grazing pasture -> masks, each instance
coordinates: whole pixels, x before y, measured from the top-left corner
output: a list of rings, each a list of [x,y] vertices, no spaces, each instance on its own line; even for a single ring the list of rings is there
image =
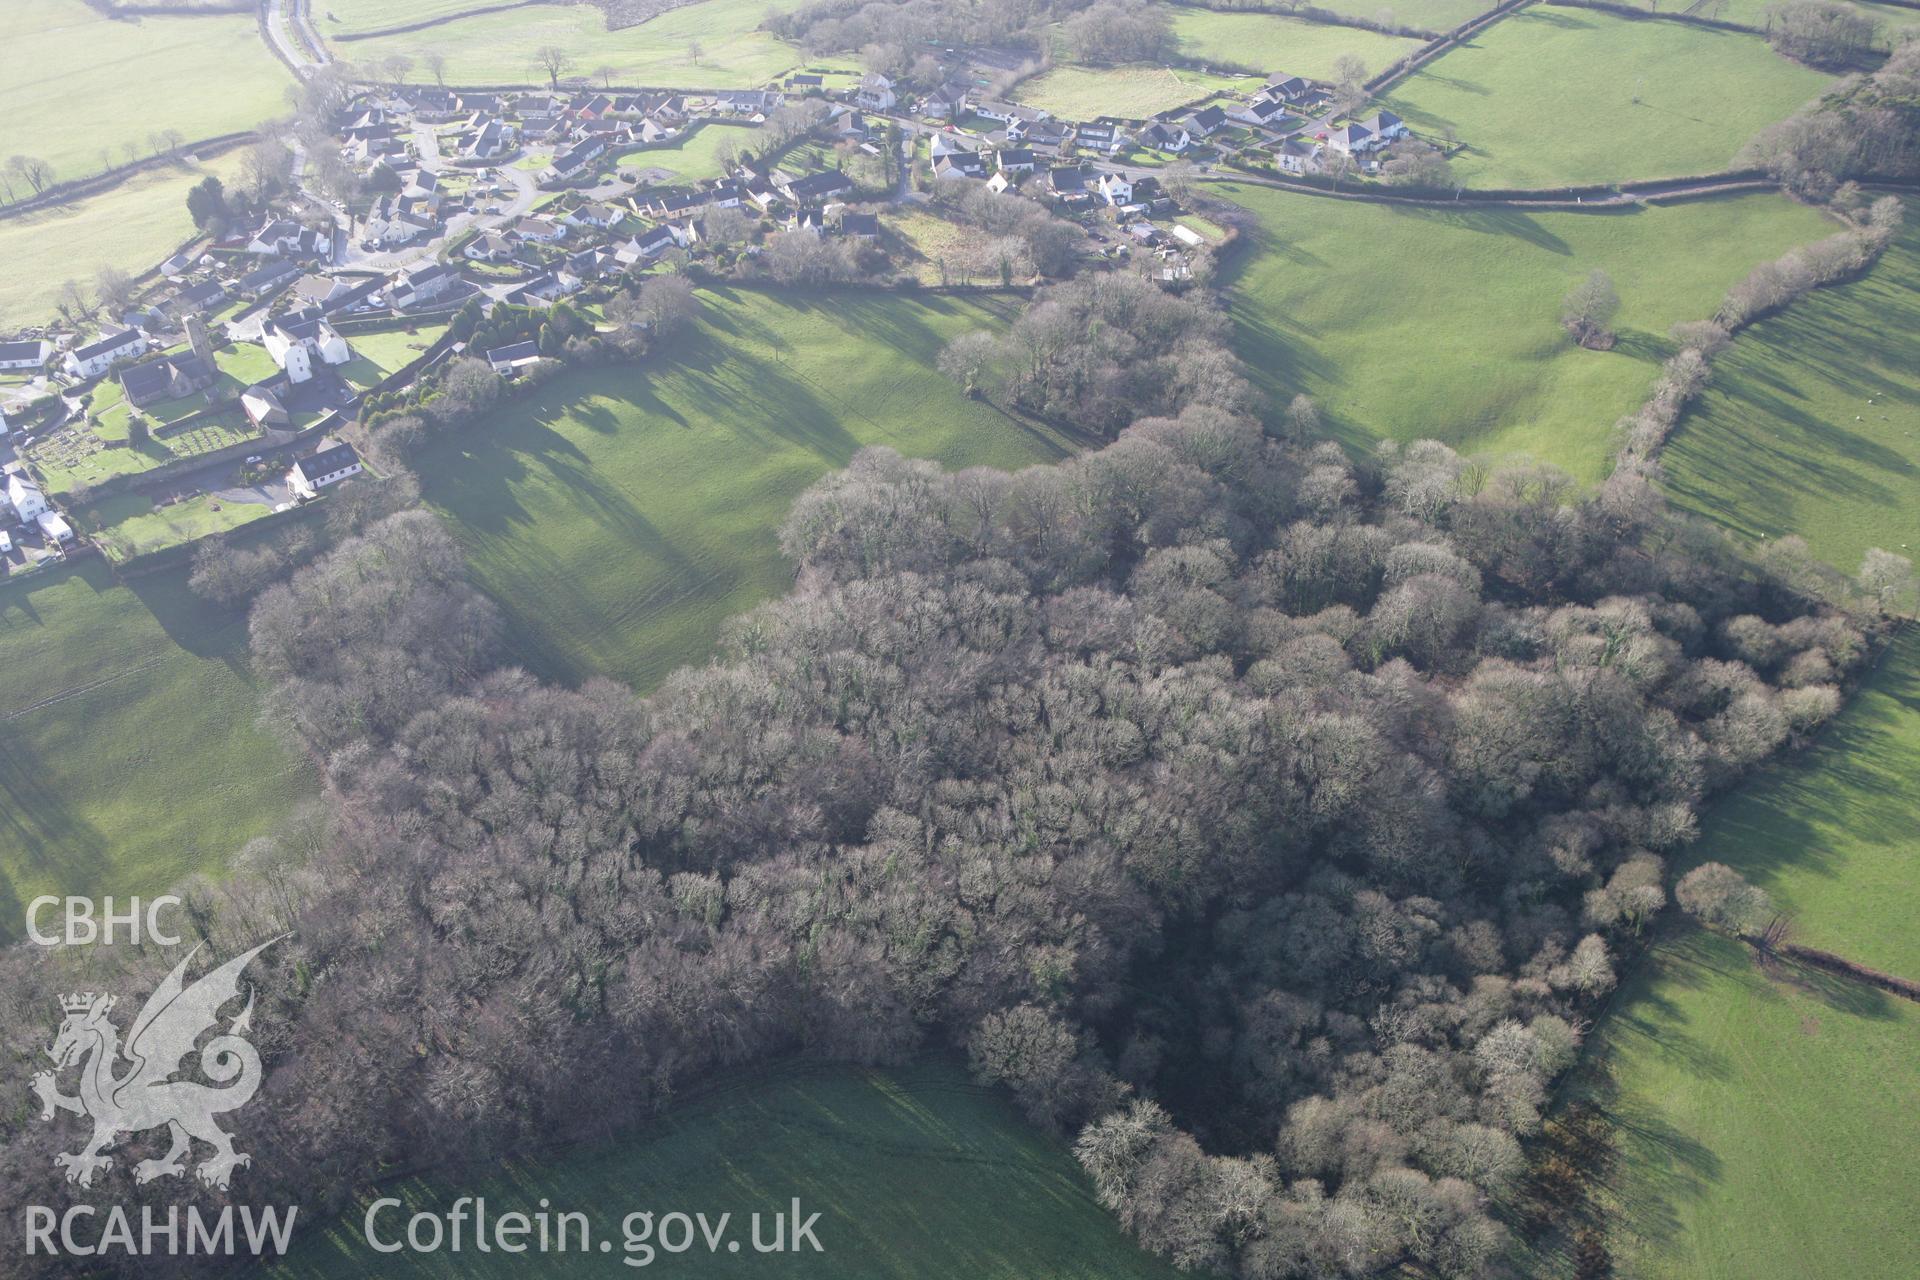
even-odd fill
[[[349,43],[341,48],[340,55],[368,64],[397,53],[415,59],[414,81],[427,79],[419,59],[431,50],[445,55],[448,84],[546,84],[548,77],[535,63],[535,50],[549,45],[564,50],[573,64],[569,74],[600,80],[599,68],[611,69],[613,83],[678,88],[753,87],[773,79],[804,61],[798,49],[756,28],[769,11],[795,7],[800,0],[705,0],[667,12],[638,26],[608,31],[602,10],[591,5],[536,6],[460,18],[419,31]]]
[[[189,593],[182,570],[119,584],[97,558],[0,585],[0,940],[20,937],[23,904],[40,893],[94,895],[155,894],[195,872],[216,872],[252,838],[266,834],[315,788],[307,767],[257,724],[258,690],[246,672],[247,631],[244,614],[212,608]]]
[[[1715,360],[1710,387],[1683,419],[1663,454],[1667,491],[1676,501],[1749,536],[1802,535],[1815,554],[1850,572],[1858,567],[1863,550],[1872,545],[1920,558],[1920,228],[1910,228],[1863,280],[1814,293],[1743,332],[1730,350]]]
[[[1332,433],[1357,450],[1380,438],[1439,438],[1464,451],[1527,456],[1558,465],[1585,482],[1603,478],[1610,464],[1616,420],[1642,402],[1672,344],[1665,335],[1673,322],[1710,315],[1725,291],[1758,263],[1834,229],[1825,216],[1772,194],[1601,213],[1395,208],[1223,183],[1206,189],[1227,195],[1255,215],[1246,244],[1226,271],[1239,350],[1249,365],[1271,421],[1299,391],[1318,399]],[[1611,273],[1622,300],[1618,346],[1605,352],[1577,348],[1559,326],[1560,302],[1567,290],[1597,266]]]
[[[1495,7],[1497,0],[1401,0],[1397,4],[1382,5],[1370,0],[1313,0],[1313,7],[1346,17],[1371,21],[1378,20],[1384,11],[1390,13],[1395,22],[1437,32],[1450,30]]]
[[[418,466],[428,501],[442,511],[467,549],[475,579],[502,604],[519,657],[543,675],[573,684],[603,674],[645,689],[709,651],[725,620],[789,588],[792,569],[778,554],[776,532],[797,493],[868,444],[882,444],[952,466],[1016,467],[1063,457],[1069,442],[968,398],[932,366],[943,345],[961,332],[1006,322],[1015,304],[861,293],[774,296],[745,290],[704,292],[705,319],[642,365],[571,372],[434,447]]]
[[[311,7],[311,24],[324,41],[337,34],[354,34],[450,17],[472,10],[498,4],[503,0],[313,0]],[[352,59],[355,42],[349,42],[337,51],[338,56]]]
[[[378,1230],[404,1230],[407,1215],[422,1209],[444,1214],[459,1195],[485,1196],[490,1214],[540,1205],[586,1214],[595,1239],[610,1238],[613,1258],[627,1257],[621,1221],[634,1211],[706,1213],[710,1227],[724,1213],[739,1251],[655,1253],[651,1261],[709,1279],[777,1275],[789,1280],[1168,1280],[1180,1274],[1134,1246],[1093,1198],[1092,1190],[1064,1146],[1029,1127],[1000,1094],[972,1085],[957,1067],[931,1065],[880,1070],[794,1066],[748,1075],[677,1106],[653,1127],[602,1147],[546,1158],[528,1155],[469,1179],[407,1179],[381,1186],[377,1194],[402,1199],[405,1208],[385,1211]],[[495,1253],[374,1255],[361,1233],[368,1196],[334,1225],[303,1237],[285,1261],[265,1270],[278,1280],[322,1280],[364,1276],[373,1264],[389,1280],[436,1277],[482,1280],[527,1275],[526,1259]],[[752,1215],[786,1211],[797,1197],[803,1218],[819,1213],[813,1230],[822,1250],[764,1256],[751,1250]],[[611,1264],[596,1243],[589,1252],[549,1253],[539,1263],[542,1277],[605,1276]]]
[[[1373,73],[1420,47],[1422,40],[1262,13],[1233,13],[1181,6],[1174,8],[1174,29],[1182,56],[1223,65],[1250,68],[1264,75],[1282,73],[1323,80],[1333,80],[1335,63],[1343,55],[1357,56]]]
[[[1858,983],[1799,968],[1761,969],[1743,944],[1684,926],[1641,961],[1591,1040],[1590,1065],[1569,1095],[1591,1097],[1611,1119],[1619,1154],[1611,1176],[1596,1194],[1617,1276],[1641,1280],[1802,1280],[1841,1275],[1851,1280],[1905,1280],[1920,1242],[1909,1193],[1912,1153],[1920,1144],[1920,1006]],[[1522,1275],[1572,1275],[1572,1270],[1532,1265]]]
[[[1190,70],[1137,65],[1103,68],[1063,65],[1021,82],[1013,92],[1013,99],[1071,121],[1085,121],[1105,114],[1130,119],[1143,119],[1186,104],[1196,104],[1220,92],[1259,86],[1252,79],[1223,77]]]
[[[100,265],[113,265],[134,275],[160,263],[194,232],[185,208],[186,192],[210,172],[230,180],[237,167],[239,153],[228,153],[205,167],[180,165],[140,174],[102,194],[0,221],[0,264],[38,263],[40,269],[0,271],[0,324],[43,323],[53,318],[56,298],[63,280],[71,278],[88,287]]]
[[[47,160],[61,181],[84,177],[129,160],[154,153],[151,135],[172,128],[185,142],[250,128],[287,110],[284,94],[293,78],[269,52],[250,13],[108,19],[79,0],[8,0],[0,6],[0,48],[5,50],[7,72],[0,79],[0,157],[23,153]],[[1,253],[0,261],[25,261]]]
[[[1382,103],[1430,138],[1454,133],[1467,149],[1454,159],[1455,176],[1473,188],[1545,188],[1714,173],[1732,167],[1739,150],[1761,129],[1818,96],[1831,78],[1777,56],[1759,36],[1565,7],[1537,6],[1503,19],[1393,87]]]

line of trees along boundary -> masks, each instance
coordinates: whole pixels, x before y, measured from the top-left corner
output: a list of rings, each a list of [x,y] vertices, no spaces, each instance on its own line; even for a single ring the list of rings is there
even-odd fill
[[[1469,20],[1428,44],[1398,60],[1362,85],[1369,94],[1377,94],[1402,78],[1416,71],[1500,20],[1533,4],[1537,0],[1505,0],[1498,6]]]
[[[223,154],[238,146],[257,141],[261,136],[258,131],[246,130],[183,144],[172,151],[111,168],[90,176],[55,184],[32,196],[0,207],[0,220],[57,207],[104,193],[138,173],[169,166],[186,167],[189,157],[199,160]]]
[[[571,0],[504,0],[504,2],[479,6],[413,22],[363,31],[330,34],[327,39],[336,45],[416,32],[464,19],[531,7],[569,4]]]

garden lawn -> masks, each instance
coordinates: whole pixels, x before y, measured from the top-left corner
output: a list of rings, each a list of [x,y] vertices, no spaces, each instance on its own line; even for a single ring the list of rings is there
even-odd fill
[[[0,585],[0,940],[21,935],[24,903],[41,893],[123,897],[162,891],[192,872],[218,872],[248,840],[266,833],[315,787],[305,765],[257,725],[258,691],[246,673],[245,614],[212,608],[189,593],[182,570],[117,585],[104,562],[93,559]]]
[[[1683,418],[1663,455],[1667,491],[1677,502],[1749,535],[1801,534],[1815,554],[1851,573],[1869,545],[1920,559],[1920,228],[1910,227],[1863,280],[1817,292],[1741,333],[1731,349],[1716,359],[1709,389]]]
[[[447,58],[446,77],[449,84],[547,84],[547,73],[535,66],[534,50],[551,45],[565,50],[574,63],[570,74],[600,79],[598,69],[611,68],[613,83],[671,88],[755,87],[773,79],[804,61],[799,50],[757,28],[770,9],[794,9],[801,0],[708,0],[668,11],[637,26],[609,32],[601,9],[593,6],[535,6],[458,19],[416,32],[340,44],[340,55],[367,65],[399,52],[418,60],[431,50]],[[698,61],[690,50],[699,45]]]
[[[1018,102],[1045,110],[1068,121],[1086,121],[1105,114],[1130,119],[1143,119],[1188,103],[1197,103],[1225,90],[1259,86],[1246,77],[1232,78],[1186,70],[1137,65],[1097,69],[1078,66],[1060,66],[1020,83],[1012,95]]]
[[[1678,931],[1643,960],[1591,1040],[1593,1070],[1569,1092],[1591,1096],[1613,1121],[1620,1158],[1597,1198],[1614,1264],[1611,1274],[1624,1280],[1907,1280],[1920,1247],[1920,1221],[1912,1212],[1912,1159],[1920,1141],[1920,1007],[1862,984],[1793,968],[1769,975],[1756,967],[1744,945],[1675,923]],[[1552,1275],[1546,1266],[1527,1266],[1520,1274]]]
[[[192,542],[206,536],[235,529],[271,513],[271,506],[263,503],[234,503],[203,495],[157,508],[145,494],[120,494],[95,502],[83,510],[84,522],[109,558],[119,562]]]
[[[135,275],[156,265],[176,250],[195,230],[185,208],[186,192],[210,172],[231,180],[241,155],[236,150],[218,158],[207,167],[175,166],[136,176],[102,194],[0,222],[0,265],[39,264],[35,270],[0,270],[0,315],[9,326],[52,321],[57,291],[65,278],[89,283],[101,265],[112,265]]]
[[[1453,160],[1455,177],[1470,187],[1528,189],[1708,174],[1732,168],[1738,152],[1761,129],[1818,96],[1831,78],[1777,56],[1759,36],[1563,7],[1538,6],[1504,19],[1395,86],[1383,102],[1421,133],[1437,137],[1450,127],[1468,150]],[[1578,104],[1577,110],[1551,110],[1555,103]]]
[[[1227,194],[1260,218],[1226,272],[1240,355],[1247,361],[1269,422],[1301,391],[1316,398],[1333,434],[1357,450],[1380,438],[1439,438],[1465,452],[1528,456],[1558,465],[1585,482],[1603,478],[1609,467],[1616,420],[1641,404],[1671,346],[1665,334],[1675,321],[1710,316],[1726,290],[1758,263],[1835,229],[1824,216],[1771,193],[1602,214],[1387,207],[1222,183],[1205,190]],[[1575,347],[1559,326],[1559,308],[1565,292],[1596,267],[1609,271],[1623,300],[1616,349],[1601,353]]]
[[[1422,46],[1423,40],[1263,13],[1230,13],[1182,6],[1174,8],[1174,30],[1182,56],[1215,64],[1251,68],[1264,75],[1281,73],[1321,80],[1335,79],[1334,62],[1344,55],[1356,56],[1374,73]]]
[[[1013,468],[1063,457],[1069,442],[967,398],[932,366],[942,346],[961,332],[1006,323],[1015,305],[863,293],[775,296],[740,291],[702,293],[707,318],[640,365],[571,372],[434,447],[417,465],[428,501],[444,513],[467,548],[474,577],[503,607],[518,656],[541,674],[571,683],[606,674],[644,689],[709,652],[724,620],[790,588],[792,569],[778,553],[776,531],[799,492],[867,444],[883,444],[949,465]]]
[[[602,1147],[544,1159],[515,1158],[484,1178],[384,1183],[377,1193],[404,1201],[379,1219],[379,1231],[404,1231],[407,1215],[424,1208],[443,1214],[460,1195],[483,1196],[491,1214],[541,1205],[586,1214],[595,1239],[610,1239],[613,1251],[575,1250],[542,1255],[536,1272],[543,1277],[602,1277],[648,1261],[707,1280],[777,1276],[785,1280],[1169,1280],[1180,1274],[1134,1246],[1102,1208],[1065,1147],[1028,1126],[1001,1095],[971,1085],[958,1067],[926,1066],[893,1069],[795,1068],[750,1077],[677,1107],[650,1129]],[[284,1280],[322,1280],[378,1274],[388,1280],[416,1277],[516,1278],[532,1273],[525,1259],[493,1252],[375,1254],[360,1233],[370,1195],[319,1234],[309,1233],[268,1273]],[[622,1219],[638,1211],[704,1213],[710,1226],[724,1213],[739,1252],[627,1253]],[[753,1214],[785,1213],[797,1198],[803,1218],[818,1213],[813,1232],[821,1248],[765,1257],[751,1249]],[[763,1240],[772,1240],[772,1224],[762,1220]]]
[[[146,14],[134,20],[110,20],[78,0],[8,0],[0,6],[0,48],[6,51],[7,73],[0,77],[0,157],[23,153],[48,160],[60,182],[86,176],[128,161],[125,144],[136,144],[138,158],[152,154],[149,134],[175,128],[187,142],[250,128],[286,110],[284,94],[293,79],[262,42],[251,12],[179,18]],[[32,261],[1,254],[6,262]]]

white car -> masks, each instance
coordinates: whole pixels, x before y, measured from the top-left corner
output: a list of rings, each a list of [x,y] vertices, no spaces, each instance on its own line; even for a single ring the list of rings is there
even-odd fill
[[[10,534],[0,529],[0,555],[9,554],[13,548],[12,540]]]

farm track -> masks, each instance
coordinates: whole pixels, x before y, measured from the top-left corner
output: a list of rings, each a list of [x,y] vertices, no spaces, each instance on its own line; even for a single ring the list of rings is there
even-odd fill
[[[167,659],[166,655],[161,655],[97,680],[68,687],[46,698],[0,717],[0,723],[10,722],[30,714],[59,704],[71,698],[91,692],[126,678],[152,669],[164,663]]]

